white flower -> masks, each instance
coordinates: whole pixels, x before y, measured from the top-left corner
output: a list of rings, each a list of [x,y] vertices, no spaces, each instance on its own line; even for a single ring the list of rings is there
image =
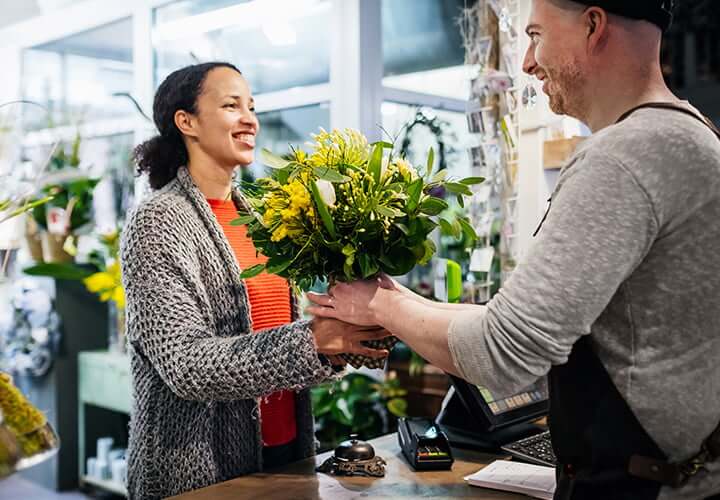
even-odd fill
[[[333,184],[331,182],[324,180],[317,180],[316,183],[320,196],[325,204],[330,207],[334,207],[336,202],[336,195]]]

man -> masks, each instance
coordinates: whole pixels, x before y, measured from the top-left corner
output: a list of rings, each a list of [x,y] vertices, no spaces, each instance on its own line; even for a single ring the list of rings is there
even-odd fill
[[[312,295],[310,312],[359,324],[380,324],[433,364],[499,394],[511,394],[549,374],[551,398],[550,423],[553,444],[559,461],[556,499],[600,500],[701,499],[720,493],[720,465],[713,454],[699,452],[720,421],[720,138],[689,103],[678,100],[664,84],[659,61],[661,37],[671,20],[670,8],[662,0],[604,1],[533,0],[527,33],[531,40],[523,69],[541,80],[553,111],[578,118],[594,131],[563,169],[545,222],[527,258],[487,306],[437,304],[419,298],[388,279],[335,285],[330,295]],[[687,462],[695,458],[703,467],[693,467]]]

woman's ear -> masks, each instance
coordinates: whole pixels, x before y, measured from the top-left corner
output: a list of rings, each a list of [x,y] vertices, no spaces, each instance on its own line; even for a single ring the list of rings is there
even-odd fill
[[[196,126],[196,120],[194,116],[190,113],[184,110],[177,110],[174,115],[174,122],[176,126],[182,135],[193,137],[197,137]]]
[[[586,29],[588,44],[588,51],[591,53],[595,52],[597,49],[603,46],[606,40],[608,28],[608,14],[604,9],[597,7],[591,7],[586,9],[583,15],[585,20]]]

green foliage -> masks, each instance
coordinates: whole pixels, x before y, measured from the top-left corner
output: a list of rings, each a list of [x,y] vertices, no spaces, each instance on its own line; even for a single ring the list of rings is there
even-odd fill
[[[82,178],[75,178],[74,180],[54,185],[49,185],[42,188],[43,197],[39,201],[45,198],[51,198],[45,203],[38,203],[32,210],[32,216],[40,227],[47,229],[47,208],[52,207],[59,207],[70,211],[69,229],[71,232],[91,222],[93,192],[100,179]],[[79,153],[81,138],[78,134],[70,147],[69,154],[63,146],[59,146],[49,163],[48,171],[53,172],[68,169],[79,169],[80,161]]]
[[[394,428],[394,417],[406,416],[407,404],[405,397],[408,392],[400,387],[399,380],[394,378],[379,382],[366,375],[355,372],[347,375],[341,381],[316,387],[311,390],[313,409],[318,427],[317,436],[323,449],[333,448],[342,441],[348,439],[350,434],[357,434],[363,439],[371,439],[387,432]]]
[[[285,159],[264,149],[262,158],[272,169],[271,176],[243,186],[251,212],[242,214],[233,224],[248,224],[248,232],[259,252],[270,258],[264,270],[287,278],[303,291],[309,289],[315,281],[330,278],[345,281],[371,277],[382,271],[393,276],[405,274],[418,264],[427,263],[435,252],[435,247],[428,236],[440,223],[436,217],[449,207],[446,201],[429,194],[432,189],[441,187],[459,197],[472,195],[469,186],[483,182],[482,178],[448,180],[446,172],[436,174],[428,181],[419,175],[415,167],[402,158],[392,156],[392,144],[380,141],[370,146],[360,132],[349,129],[343,131],[323,132],[313,137],[316,142],[310,154],[297,148]],[[446,224],[456,224],[457,232],[475,236],[472,228],[455,221]],[[254,276],[263,271],[258,265],[242,273],[243,278]],[[434,153],[430,150],[427,164],[432,165]]]
[[[56,279],[73,280],[82,280],[97,272],[97,268],[91,268],[80,266],[75,264],[57,263],[45,263],[29,267],[24,269],[24,273],[33,276],[42,276],[51,277]]]

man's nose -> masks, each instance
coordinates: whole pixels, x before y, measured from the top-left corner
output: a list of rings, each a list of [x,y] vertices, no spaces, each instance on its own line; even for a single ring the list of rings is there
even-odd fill
[[[525,56],[523,62],[523,71],[529,75],[533,75],[537,68],[537,63],[535,59],[534,48],[533,44],[531,43],[526,51]]]

